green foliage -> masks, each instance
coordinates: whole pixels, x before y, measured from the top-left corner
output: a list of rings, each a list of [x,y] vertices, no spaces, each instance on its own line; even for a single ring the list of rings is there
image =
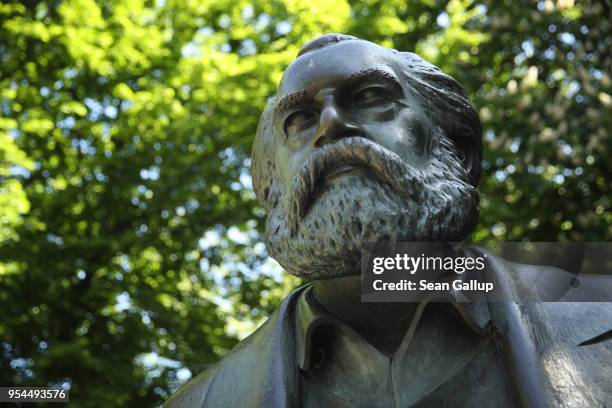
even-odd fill
[[[249,176],[249,153],[259,114],[276,87],[282,72],[304,42],[325,31],[345,32],[403,50],[415,50],[461,81],[480,112],[485,132],[482,216],[474,240],[609,240],[612,235],[609,170],[612,93],[610,77],[610,11],[605,2],[541,1],[374,0],[356,1],[328,0],[218,1],[70,0],[41,2],[32,0],[0,4],[0,311],[0,385],[38,385],[70,383],[72,405],[86,407],[157,405],[191,373],[195,374],[216,361],[268,315],[297,280],[280,276],[278,266],[268,260],[261,238],[263,212],[254,199]]]

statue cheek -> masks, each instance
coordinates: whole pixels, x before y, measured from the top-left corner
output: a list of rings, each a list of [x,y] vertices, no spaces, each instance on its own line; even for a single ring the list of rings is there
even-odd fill
[[[302,165],[305,163],[312,148],[305,146],[298,150],[290,149],[284,145],[277,145],[275,155],[276,161],[275,165],[276,175],[283,185],[287,189],[291,186],[291,182],[293,178],[298,172]]]
[[[405,109],[398,114],[394,120],[387,122],[383,124],[379,123],[373,126],[365,126],[368,136],[371,140],[392,151],[399,155],[405,162],[415,166],[427,166],[431,155],[432,145],[432,129],[429,121],[420,112],[410,109]]]
[[[401,115],[400,121],[401,119],[405,141],[410,147],[412,154],[422,159],[429,157],[431,151],[433,130],[428,120],[421,114],[415,111],[408,111]]]

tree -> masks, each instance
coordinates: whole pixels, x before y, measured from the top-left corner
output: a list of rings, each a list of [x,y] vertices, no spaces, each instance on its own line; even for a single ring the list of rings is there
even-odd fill
[[[0,109],[0,310],[0,385],[70,384],[72,405],[87,407],[157,405],[185,379],[217,361],[242,337],[268,316],[288,290],[300,282],[280,275],[261,241],[263,210],[255,201],[249,174],[249,151],[259,115],[286,67],[303,43],[323,32],[345,32],[403,50],[414,50],[459,79],[479,110],[485,131],[485,153],[481,223],[474,235],[474,240],[610,240],[611,232],[608,169],[611,92],[609,5],[606,1],[576,4],[567,0],[531,2],[436,0],[297,1],[69,0],[6,2],[0,5]]]

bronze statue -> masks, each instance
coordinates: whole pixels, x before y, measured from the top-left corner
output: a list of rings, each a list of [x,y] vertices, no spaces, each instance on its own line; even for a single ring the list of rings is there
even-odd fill
[[[461,241],[476,227],[479,211],[478,185],[482,150],[480,121],[459,83],[413,53],[400,52],[346,35],[328,34],[307,43],[284,73],[277,95],[262,115],[252,151],[254,189],[267,212],[266,235],[269,253],[288,271],[313,282],[291,293],[265,324],[236,347],[226,358],[185,385],[167,403],[168,407],[295,407],[522,406],[612,406],[612,305],[608,303],[527,302],[465,303],[453,301],[451,293],[444,303],[361,303],[360,298],[360,245],[367,241]],[[539,271],[493,259],[493,274],[506,290],[530,294],[529,277]]]

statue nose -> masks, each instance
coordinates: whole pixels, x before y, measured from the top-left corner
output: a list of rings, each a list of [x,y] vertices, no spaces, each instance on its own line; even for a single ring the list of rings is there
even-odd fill
[[[329,143],[341,138],[353,136],[363,136],[363,131],[361,127],[351,122],[337,105],[332,101],[328,101],[325,105],[321,112],[319,122],[320,120],[315,146],[320,146],[324,144]]]

